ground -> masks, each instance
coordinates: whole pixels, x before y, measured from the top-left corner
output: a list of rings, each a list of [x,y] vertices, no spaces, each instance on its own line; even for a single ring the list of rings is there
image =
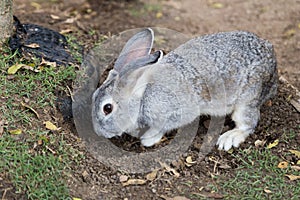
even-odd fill
[[[59,125],[67,143],[75,148],[83,158],[71,165],[67,183],[71,197],[77,197],[83,199],[167,199],[178,196],[192,199],[213,198],[241,198],[243,192],[255,199],[256,193],[245,186],[253,181],[252,187],[261,188],[256,192],[262,195],[256,198],[283,198],[275,195],[279,191],[285,191],[285,198],[297,199],[300,192],[289,189],[300,187],[299,182],[285,179],[280,188],[276,186],[277,182],[268,181],[270,176],[281,173],[282,177],[291,171],[282,172],[276,165],[281,161],[285,161],[294,166],[300,166],[295,164],[300,159],[287,151],[293,149],[300,150],[300,114],[290,102],[296,96],[296,89],[281,80],[278,95],[270,102],[263,106],[261,120],[254,134],[237,150],[232,153],[219,152],[216,148],[202,161],[196,165],[191,163],[185,164],[184,159],[189,156],[195,159],[199,150],[201,135],[193,143],[181,162],[176,163],[172,166],[179,174],[173,173],[167,170],[159,170],[153,179],[145,178],[145,174],[127,174],[110,168],[102,164],[86,151],[84,146],[77,137],[76,131],[69,122],[63,120],[59,111],[47,112],[48,117],[56,119]],[[230,0],[218,1],[206,0],[159,1],[153,0],[149,1],[121,0],[108,1],[84,0],[65,1],[59,0],[48,1],[14,0],[14,14],[24,23],[39,24],[57,31],[73,34],[84,47],[86,52],[91,48],[105,35],[112,35],[128,29],[142,27],[163,27],[173,29],[189,35],[200,35],[222,31],[237,30],[245,30],[253,32],[274,44],[278,63],[279,73],[297,88],[300,88],[300,20],[300,2],[295,0],[288,1],[280,0],[275,2],[270,0],[262,1],[257,0],[251,1]],[[5,199],[27,199],[25,195],[14,190],[8,175],[4,173],[0,178],[1,182],[0,187],[5,189]],[[123,179],[144,179],[146,183],[139,185],[122,186]],[[281,141],[275,148],[266,148],[267,144],[273,143],[277,138]],[[259,183],[255,183],[254,169],[261,169],[256,175],[262,177]],[[244,174],[238,174],[236,170],[244,170]],[[249,152],[253,153],[253,157],[246,156]],[[257,141],[264,141],[260,146]],[[260,159],[266,161],[261,164]]]

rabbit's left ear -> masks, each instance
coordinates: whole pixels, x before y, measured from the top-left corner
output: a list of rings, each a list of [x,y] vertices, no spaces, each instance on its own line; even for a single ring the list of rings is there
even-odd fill
[[[118,73],[122,72],[123,68],[124,67],[131,62],[145,56],[150,54],[152,47],[154,38],[154,34],[152,29],[148,28],[136,34],[128,40],[124,47],[123,48],[118,58],[115,63],[114,68]]]

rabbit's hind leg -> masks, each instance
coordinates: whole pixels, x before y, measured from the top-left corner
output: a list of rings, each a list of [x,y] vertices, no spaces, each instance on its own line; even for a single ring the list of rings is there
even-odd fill
[[[260,115],[259,108],[249,105],[239,105],[235,107],[235,108],[232,115],[232,119],[235,123],[236,127],[232,130],[226,132],[220,136],[217,142],[218,148],[220,150],[225,149],[223,150],[227,151],[232,147],[237,147],[252,133],[253,133],[258,122]]]

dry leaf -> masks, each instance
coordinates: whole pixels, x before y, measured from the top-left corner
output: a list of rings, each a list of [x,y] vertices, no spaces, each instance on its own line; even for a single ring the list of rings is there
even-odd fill
[[[43,142],[41,139],[37,141],[37,143],[40,147],[43,143]]]
[[[39,10],[41,8],[41,4],[40,4],[36,2],[31,2],[30,5],[36,9]]]
[[[54,131],[58,130],[57,126],[55,126],[52,122],[48,121],[47,121],[43,123],[45,125],[46,129],[53,131]]]
[[[192,165],[196,163],[196,161],[193,161],[191,156],[188,156],[185,161],[186,161],[185,164],[187,167],[191,167]]]
[[[299,22],[298,27],[300,30],[300,24]]]
[[[268,144],[267,149],[270,149],[278,145],[279,143],[279,139],[277,139],[272,143]]]
[[[300,179],[300,176],[294,175],[284,175],[286,176],[292,181]]]
[[[266,106],[271,107],[272,105],[272,100],[268,100],[265,104]]]
[[[4,131],[4,126],[5,122],[1,120],[0,123],[0,137]]]
[[[32,44],[24,45],[25,46],[31,48],[35,48],[33,49],[38,48],[40,47],[39,44],[35,43],[30,43]]]
[[[125,175],[121,175],[119,178],[119,180],[122,184],[122,182],[126,182],[127,181],[129,177]]]
[[[22,65],[22,69],[26,69],[37,73],[41,71],[37,69],[35,69],[31,66],[27,65],[24,65],[23,67]]]
[[[76,18],[68,18],[68,19],[64,21],[64,23],[71,24],[75,22]]]
[[[165,168],[167,172],[171,173],[173,175],[177,178],[181,175],[174,169],[169,166],[165,163],[160,162],[160,165],[164,168]]]
[[[146,183],[148,181],[141,179],[129,179],[129,180],[121,184],[124,186],[133,185],[142,185]]]
[[[51,14],[50,17],[55,20],[60,19],[60,17],[56,15]]]
[[[73,197],[72,200],[82,200],[79,198]]]
[[[15,135],[19,135],[23,132],[22,131],[21,129],[13,129],[15,130],[10,130],[9,133]]]
[[[33,108],[26,104],[22,102],[21,101],[21,105],[26,108],[33,112],[37,117],[39,120],[39,113],[38,115],[37,110],[36,112]]]
[[[287,168],[289,163],[284,161],[282,163],[281,161],[278,165],[278,168],[282,169],[286,169]]]
[[[222,169],[231,169],[232,167],[231,166],[227,164],[222,164],[224,165],[220,165],[219,168]]]
[[[295,29],[291,29],[287,30],[284,34],[285,37],[289,38],[295,35],[296,31]]]
[[[300,160],[298,160],[296,164],[299,165],[300,165]]]
[[[56,67],[57,66],[56,62],[54,62],[46,61],[43,57],[42,60],[40,64],[41,65],[53,67]]]
[[[288,151],[295,155],[299,158],[300,158],[300,151],[294,150],[290,150]]]
[[[297,171],[300,171],[300,166],[291,166],[291,168]]]
[[[157,176],[158,170],[155,170],[150,173],[146,175],[146,179],[149,181],[153,181]]]
[[[264,187],[264,192],[268,194],[271,194],[273,192],[266,187],[265,189]]]
[[[234,151],[234,149],[232,148],[227,151],[228,154],[232,154]]]
[[[212,8],[219,9],[223,8],[225,6],[221,3],[215,2],[216,3],[211,3],[210,5]]]
[[[160,12],[157,12],[156,15],[157,20],[158,19],[162,17],[164,15]]]
[[[266,142],[265,140],[257,140],[254,142],[255,146],[256,147],[263,147]]]
[[[62,30],[58,33],[63,34],[67,34],[73,32],[73,30],[71,29],[66,29]]]

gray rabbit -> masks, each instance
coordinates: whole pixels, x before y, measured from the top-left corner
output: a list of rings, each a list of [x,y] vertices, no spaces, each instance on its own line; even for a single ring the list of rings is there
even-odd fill
[[[202,36],[190,40],[164,56],[162,51],[151,53],[154,37],[152,29],[148,28],[134,35],[125,45],[104,83],[94,92],[92,99],[92,116],[94,129],[97,134],[109,138],[121,135],[125,132],[135,137],[139,137],[143,146],[151,146],[160,141],[165,133],[190,123],[200,115],[223,116],[230,114],[236,126],[233,130],[229,130],[220,136],[217,142],[219,149],[229,150],[232,146],[237,147],[243,142],[249,134],[253,133],[260,117],[260,106],[267,100],[276,94],[278,78],[275,55],[272,45],[268,41],[258,38],[255,34],[243,31],[225,32]]]

